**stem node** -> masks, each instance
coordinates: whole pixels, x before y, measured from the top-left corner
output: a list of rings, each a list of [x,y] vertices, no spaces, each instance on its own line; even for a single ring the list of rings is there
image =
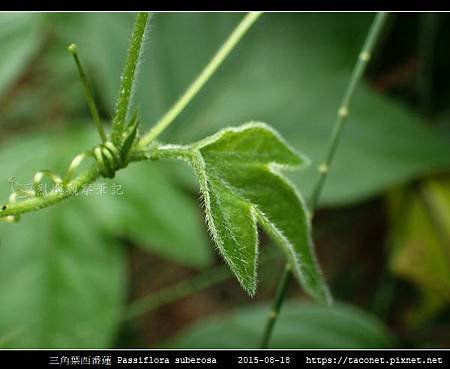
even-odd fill
[[[349,111],[347,107],[346,106],[342,106],[339,110],[338,112],[338,116],[341,118],[347,118],[349,114]]]
[[[354,68],[339,109],[333,128],[325,161],[318,167],[319,176],[310,198],[309,210],[311,221],[318,204],[322,190],[333,160],[340,138],[342,134],[345,121],[349,114],[348,108],[356,88],[362,77],[366,68],[371,55],[387,17],[387,13],[381,12],[376,15],[358,58],[358,60]],[[283,275],[278,285],[276,295],[273,304],[273,309],[278,315],[282,306],[289,284],[292,274],[288,268],[286,267]],[[272,318],[272,312],[268,317],[262,341],[261,348],[267,348],[271,337],[276,320]]]
[[[370,53],[368,52],[361,52],[359,58],[360,60],[364,62],[368,62],[370,59]]]
[[[318,169],[319,173],[323,174],[328,172],[329,170],[329,166],[325,163],[323,163],[319,165]]]

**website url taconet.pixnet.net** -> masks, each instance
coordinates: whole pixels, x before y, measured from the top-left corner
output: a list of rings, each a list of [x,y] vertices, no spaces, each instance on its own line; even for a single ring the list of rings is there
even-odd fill
[[[397,365],[431,365],[435,364],[437,367],[446,365],[443,357],[438,355],[434,356],[423,356],[419,355],[415,356],[399,356],[397,355],[393,356],[385,355],[365,357],[361,355],[356,356],[325,356],[311,357],[309,356],[305,357],[305,364],[320,365],[326,366],[329,365],[343,365],[347,366],[358,365],[388,365],[392,366]]]

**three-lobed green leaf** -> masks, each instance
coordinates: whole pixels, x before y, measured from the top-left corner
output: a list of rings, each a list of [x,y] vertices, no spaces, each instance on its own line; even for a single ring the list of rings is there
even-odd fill
[[[303,171],[290,173],[291,181],[308,194],[315,184],[317,167],[322,159],[339,103],[372,18],[372,14],[309,14],[266,14],[261,21],[264,26],[257,26],[241,41],[239,46],[178,119],[178,123],[168,129],[164,140],[174,142],[192,142],[224,127],[230,122],[244,122],[255,118],[274,123],[274,127],[289,140],[292,146],[299,149],[311,159],[313,165]],[[450,161],[450,146],[448,136],[434,132],[412,111],[398,100],[374,90],[372,85],[361,83],[355,96],[346,128],[320,201],[320,206],[343,206],[363,201],[381,193],[391,186],[410,181],[427,173],[448,168]],[[149,45],[149,55],[158,55],[145,60],[138,93],[143,121],[148,122],[156,121],[176,100],[217,49],[239,20],[240,14],[201,13],[171,13],[154,16],[152,41]],[[96,75],[106,105],[114,99],[118,86],[117,76],[120,72],[127,43],[127,32],[133,21],[132,14],[83,14],[86,25],[79,31],[80,43],[91,45],[89,54],[98,71]]]
[[[257,223],[271,236],[284,251],[292,269],[307,292],[322,302],[330,302],[331,298],[316,261],[312,244],[308,212],[300,195],[295,189],[280,173],[280,169],[293,169],[306,164],[307,160],[294,152],[274,130],[262,123],[249,123],[236,128],[228,128],[220,131],[216,134],[189,146],[166,145],[158,147],[154,155],[161,157],[176,157],[188,160],[193,167],[199,182],[204,204],[208,226],[213,239],[220,252],[241,284],[251,295],[255,294],[257,279],[258,236]]]

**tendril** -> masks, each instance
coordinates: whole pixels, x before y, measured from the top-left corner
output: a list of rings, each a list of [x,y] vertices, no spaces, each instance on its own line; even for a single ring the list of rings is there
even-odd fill
[[[124,163],[120,154],[120,152],[112,142],[108,141],[103,144],[101,144],[94,149],[93,152],[94,157],[98,165],[100,172],[104,177],[113,178],[117,170],[124,166]]]
[[[46,192],[43,187],[43,181],[46,177],[54,186],[50,193],[61,193],[70,190],[76,193],[82,189],[80,188],[71,189],[70,188],[79,168],[86,158],[94,158],[100,175],[109,178],[113,178],[117,170],[127,165],[127,160],[121,155],[121,151],[110,141],[100,144],[93,149],[79,154],[72,160],[63,178],[50,170],[42,170],[35,173],[32,184],[30,189],[19,188],[10,194],[7,204],[3,205],[2,210],[6,210],[11,205],[22,199],[29,199],[35,197],[46,197]],[[17,223],[20,219],[20,215],[8,215],[0,218],[0,221],[11,223]]]
[[[13,191],[10,196],[8,203],[2,206],[1,211],[7,210],[9,206],[16,203],[18,199],[27,200],[35,198],[44,198],[47,196],[59,196],[64,197],[68,194],[76,194],[84,187],[78,183],[76,174],[83,161],[87,158],[92,158],[95,160],[98,174],[104,177],[111,178],[115,176],[116,171],[128,165],[130,152],[138,137],[139,118],[136,110],[129,121],[125,131],[122,135],[122,140],[118,147],[112,142],[106,133],[101,120],[91,89],[80,60],[77,53],[77,46],[73,43],[67,48],[72,54],[74,58],[84,90],[89,109],[97,128],[102,143],[90,150],[77,155],[71,162],[64,176],[60,176],[49,170],[42,170],[37,172],[33,177],[33,181],[30,189],[18,189]],[[20,220],[20,215],[4,215],[0,220],[9,223],[14,223]],[[52,189],[48,194],[43,185],[44,178],[50,180],[53,185]]]

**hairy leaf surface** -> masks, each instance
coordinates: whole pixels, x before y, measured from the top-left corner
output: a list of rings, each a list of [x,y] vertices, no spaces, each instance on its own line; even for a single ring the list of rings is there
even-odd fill
[[[192,142],[223,128],[231,122],[241,122],[256,119],[274,123],[274,127],[289,140],[292,145],[311,158],[312,164],[307,170],[290,173],[290,178],[305,194],[310,192],[315,183],[318,166],[322,160],[338,107],[358,54],[373,18],[373,13],[325,14],[302,13],[278,14],[266,14],[246,36],[206,86],[165,134],[164,140],[172,142]],[[450,163],[450,145],[448,135],[441,135],[425,125],[418,116],[398,100],[374,90],[372,85],[363,82],[359,87],[351,107],[349,119],[320,201],[321,206],[342,206],[361,201],[379,194],[392,186],[412,180],[428,173],[448,168]],[[152,40],[142,73],[141,86],[137,98],[141,101],[143,121],[156,121],[172,104],[201,70],[241,18],[242,14],[206,13],[166,13],[154,16]],[[87,25],[80,32],[86,33],[82,42],[92,44],[89,54],[98,71],[97,75],[105,100],[113,102],[119,82],[115,77],[120,73],[127,43],[127,32],[133,21],[133,15],[90,13],[85,15]]]
[[[192,164],[199,181],[204,203],[207,221],[211,235],[221,253],[243,287],[251,294],[255,294],[256,284],[258,246],[257,223],[271,236],[284,251],[292,269],[308,293],[323,302],[330,302],[330,296],[315,259],[310,233],[310,227],[308,213],[301,197],[294,188],[280,173],[280,169],[292,169],[306,164],[307,160],[293,151],[279,135],[268,126],[262,123],[248,123],[240,127],[221,130],[216,134],[190,146],[178,146],[168,145],[159,147],[159,156],[180,157],[186,159]]]
[[[109,234],[121,237],[125,237],[141,247],[166,259],[187,266],[199,268],[207,265],[210,261],[210,251],[201,216],[201,212],[195,200],[188,194],[183,191],[168,178],[161,165],[153,165],[149,168],[145,163],[134,163],[124,170],[119,172],[113,181],[102,179],[92,186],[94,190],[89,196],[82,196],[78,201],[103,229]],[[95,146],[96,134],[89,128],[88,130],[73,130],[66,136],[62,137],[65,154],[61,154],[62,159],[61,168],[64,169],[69,158],[75,153],[82,150],[89,143]],[[98,195],[101,184],[105,187],[106,193]],[[74,143],[69,148],[67,140],[72,136]]]

